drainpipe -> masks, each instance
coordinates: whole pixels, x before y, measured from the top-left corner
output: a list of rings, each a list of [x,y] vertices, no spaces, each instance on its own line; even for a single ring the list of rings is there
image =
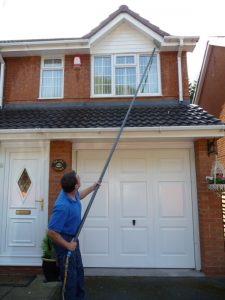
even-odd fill
[[[5,63],[1,54],[0,55],[0,67],[1,65],[0,70],[0,109],[2,109],[3,103],[3,91],[4,83],[5,67]]]
[[[179,102],[182,103],[183,99],[183,94],[182,77],[182,64],[181,59],[182,55],[183,43],[183,38],[180,38],[179,41],[180,41],[178,51],[177,57],[178,69],[178,79],[179,95]]]

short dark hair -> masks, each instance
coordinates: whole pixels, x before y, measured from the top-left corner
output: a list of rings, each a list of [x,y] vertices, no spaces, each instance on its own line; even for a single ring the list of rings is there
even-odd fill
[[[68,193],[72,192],[75,188],[75,186],[77,183],[78,182],[76,177],[76,173],[75,171],[71,171],[71,172],[66,173],[62,176],[61,181],[61,186],[64,192]]]

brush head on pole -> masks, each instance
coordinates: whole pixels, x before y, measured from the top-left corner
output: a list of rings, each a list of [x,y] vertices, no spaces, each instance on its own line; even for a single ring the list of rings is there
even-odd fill
[[[157,41],[159,40],[154,39],[153,41],[158,50],[162,49],[161,48],[161,44],[162,46],[161,42]]]

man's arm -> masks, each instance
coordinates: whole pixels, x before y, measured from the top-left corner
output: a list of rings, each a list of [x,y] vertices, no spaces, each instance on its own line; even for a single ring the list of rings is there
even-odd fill
[[[94,183],[93,185],[79,192],[80,198],[81,200],[87,196],[89,194],[94,191],[97,185],[99,185],[99,183]]]
[[[59,233],[52,230],[48,229],[47,234],[50,239],[51,237],[51,239],[54,243],[59,245],[70,251],[74,251],[76,249],[77,245],[77,243],[73,241],[69,242],[68,242],[62,238],[60,234]]]

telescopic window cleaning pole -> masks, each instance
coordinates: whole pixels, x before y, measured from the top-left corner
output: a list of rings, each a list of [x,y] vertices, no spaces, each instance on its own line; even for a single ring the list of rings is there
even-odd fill
[[[98,184],[95,189],[90,200],[77,231],[73,240],[76,242],[82,229],[89,212],[94,200],[99,188],[104,176],[112,157],[115,150],[120,139],[120,137],[124,128],[128,118],[131,110],[136,99],[139,91],[143,83],[143,89],[144,89],[148,76],[148,70],[150,70],[152,64],[153,58],[155,52],[155,48],[154,48],[144,72],[142,76],[133,98],[130,104],[127,112],[124,119],[113,145],[101,174],[98,180]],[[68,269],[69,263],[69,259],[71,255],[71,251],[68,251],[65,263],[65,268],[63,284],[62,289],[62,299],[64,300],[65,298],[65,293],[67,278]]]
[[[98,184],[95,189],[90,200],[82,219],[80,224],[77,230],[76,234],[74,238],[75,242],[77,240],[82,229],[89,212],[91,207],[99,188],[104,176],[112,157],[115,150],[120,139],[120,137],[122,133],[128,118],[131,110],[137,97],[139,91],[144,80],[145,80],[144,85],[146,84],[148,76],[148,70],[150,70],[152,64],[153,58],[155,51],[156,48],[154,48],[144,72],[137,88],[133,98],[130,104],[127,112],[124,119],[113,145],[101,174],[98,180]]]

